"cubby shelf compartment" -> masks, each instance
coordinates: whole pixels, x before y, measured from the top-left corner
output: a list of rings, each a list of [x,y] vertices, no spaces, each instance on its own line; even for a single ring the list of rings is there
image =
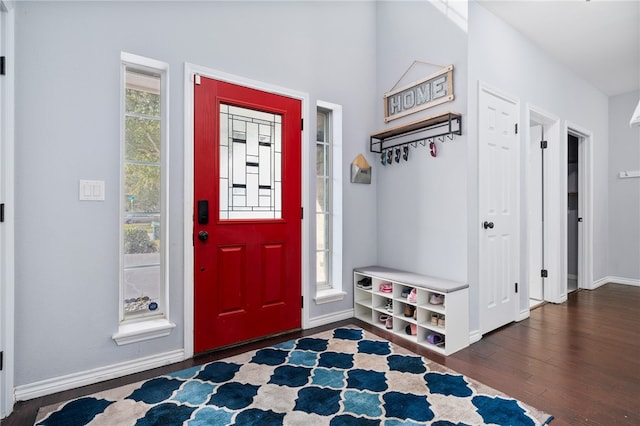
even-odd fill
[[[426,145],[428,141],[438,140],[443,141],[447,138],[453,139],[454,135],[462,135],[462,121],[461,114],[449,111],[444,113],[428,117],[384,130],[370,135],[370,152],[379,153],[396,147],[412,145],[416,148],[419,142],[422,145]]]
[[[379,320],[380,315],[392,316],[393,327],[388,330],[396,335],[444,355],[449,355],[469,345],[469,317],[468,284],[426,276],[378,266],[371,266],[354,269],[354,310],[356,318],[386,330],[385,323]],[[444,339],[444,345],[434,345],[428,341],[428,335],[438,335]],[[367,277],[371,279],[372,285],[369,290],[357,286],[357,282]],[[404,294],[412,289],[416,289],[416,302],[410,302]],[[415,307],[416,318],[404,316],[407,305]],[[430,304],[433,295],[444,297],[444,304]],[[380,284],[390,284],[393,289],[390,293],[380,291]],[[432,324],[432,314],[444,320],[444,325]],[[405,329],[415,324],[416,335],[408,335]],[[391,313],[385,308],[388,301],[393,305]]]

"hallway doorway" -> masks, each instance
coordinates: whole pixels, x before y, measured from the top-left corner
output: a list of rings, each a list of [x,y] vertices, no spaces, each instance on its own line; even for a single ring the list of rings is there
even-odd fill
[[[583,219],[580,216],[581,212],[579,207],[580,203],[579,189],[580,185],[579,178],[580,173],[579,154],[579,138],[572,134],[568,134],[567,143],[567,248],[567,290],[569,293],[578,289],[579,259],[578,254],[580,250],[579,225]]]

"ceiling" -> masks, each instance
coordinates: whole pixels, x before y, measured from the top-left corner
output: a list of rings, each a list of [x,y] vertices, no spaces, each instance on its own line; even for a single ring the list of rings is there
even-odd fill
[[[540,0],[518,1],[476,0],[481,4],[521,33],[560,62],[609,96],[640,90],[640,0],[564,0],[548,1]]]

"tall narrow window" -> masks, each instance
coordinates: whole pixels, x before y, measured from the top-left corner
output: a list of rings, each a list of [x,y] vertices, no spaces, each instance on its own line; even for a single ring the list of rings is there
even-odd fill
[[[131,334],[131,330],[123,331],[123,324],[136,323],[136,331],[140,331],[142,322],[168,318],[167,259],[166,255],[167,243],[167,177],[167,75],[168,65],[158,61],[122,53],[123,85],[122,89],[121,198],[121,228],[120,333],[113,338],[120,344],[119,338],[123,334]],[[156,337],[154,333],[144,329],[144,337],[133,341]],[[167,324],[159,324],[161,328],[166,328]]]
[[[331,288],[331,204],[331,113],[327,110],[318,108],[317,113],[316,161],[316,279],[318,291]]]
[[[325,303],[343,299],[346,293],[342,291],[342,137],[342,106],[318,100],[317,109],[316,161],[316,193],[315,204],[316,216],[316,295],[314,299],[316,303]]]

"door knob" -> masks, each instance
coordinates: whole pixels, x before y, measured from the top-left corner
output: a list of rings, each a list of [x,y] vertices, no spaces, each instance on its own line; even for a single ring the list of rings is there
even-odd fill
[[[198,234],[198,239],[203,242],[207,240],[208,238],[208,233],[207,231],[201,230]]]
[[[493,229],[494,227],[494,223],[492,222],[484,221],[483,225],[484,229]]]

